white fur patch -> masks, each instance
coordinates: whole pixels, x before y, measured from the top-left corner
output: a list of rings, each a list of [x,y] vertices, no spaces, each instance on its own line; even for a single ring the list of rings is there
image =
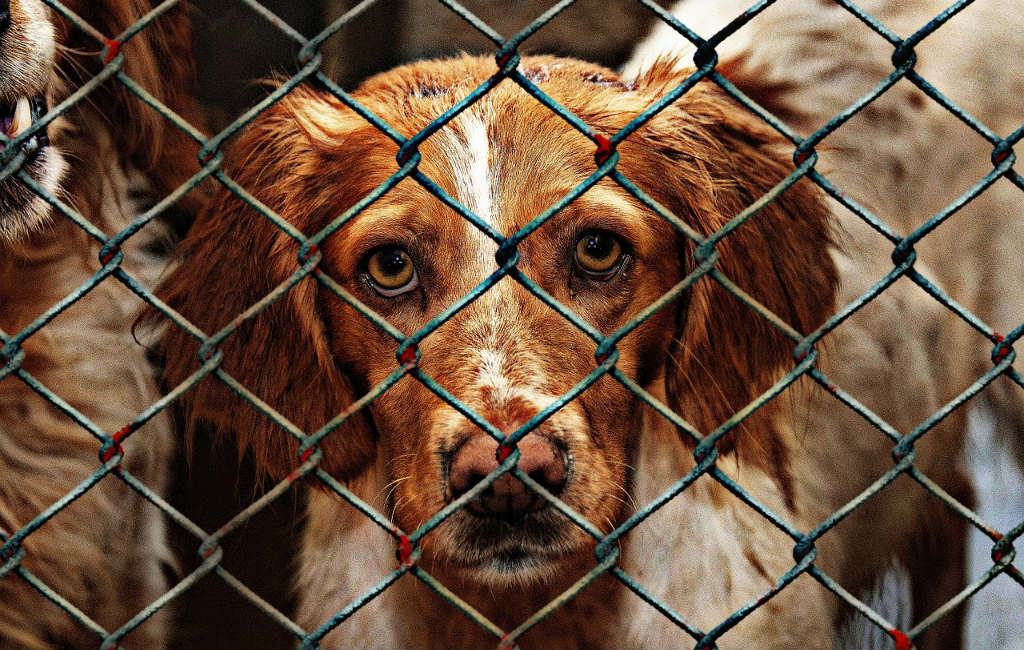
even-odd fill
[[[893,563],[878,580],[870,593],[860,595],[865,604],[899,629],[905,632],[911,627],[913,614],[910,575],[901,563]],[[894,647],[893,639],[884,631],[859,614],[851,614],[842,626],[835,645],[836,650],[854,650],[890,648]]]
[[[461,180],[465,185],[465,194],[467,201],[474,205],[474,211],[483,219],[490,222],[492,218],[491,197],[491,176],[489,162],[490,151],[487,130],[487,126],[479,116],[468,116],[465,133],[469,149],[469,173],[467,178]]]
[[[512,388],[503,371],[505,360],[505,354],[499,350],[485,349],[479,351],[480,363],[478,381],[478,386],[492,388],[495,392],[494,399],[499,403],[503,403],[509,400],[512,394]]]
[[[1024,475],[1014,460],[1014,450],[998,432],[1000,427],[1008,426],[988,404],[977,403],[968,411],[968,445],[965,456],[966,466],[975,489],[976,511],[982,519],[997,530],[1005,532],[1024,519]],[[965,648],[1001,648],[1007,650],[1024,650],[1024,631],[1020,623],[1020,612],[1024,610],[1024,590],[1008,576],[1000,575],[967,601],[965,624]],[[972,526],[968,532],[967,575],[969,580],[976,579],[993,565],[991,554],[993,541]]]
[[[444,153],[451,168],[455,189],[455,198],[482,220],[493,225],[492,202],[492,176],[490,166],[490,146],[486,123],[478,112],[471,109],[452,122],[450,126],[437,134],[436,141]]]

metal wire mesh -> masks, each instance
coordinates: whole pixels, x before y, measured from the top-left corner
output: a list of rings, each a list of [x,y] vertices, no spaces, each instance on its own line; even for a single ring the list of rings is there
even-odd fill
[[[1024,576],[1014,564],[1014,542],[1024,531],[1024,521],[1009,530],[997,531],[914,467],[916,442],[1001,375],[1024,387],[1012,345],[1024,334],[1024,324],[1003,336],[949,297],[914,268],[914,245],[1001,177],[1024,190],[1012,148],[1024,135],[1024,126],[1003,139],[938,91],[915,71],[915,46],[972,2],[959,0],[904,40],[849,0],[833,0],[892,45],[892,74],[809,137],[801,139],[785,123],[754,103],[717,71],[716,47],[771,4],[771,0],[756,3],[721,31],[704,39],[650,0],[637,0],[696,46],[695,70],[686,80],[613,136],[605,138],[557,103],[518,70],[520,45],[574,1],[562,0],[510,39],[497,33],[454,0],[439,0],[494,43],[497,72],[414,137],[406,138],[351,97],[322,72],[321,45],[378,0],[364,0],[312,38],[306,38],[254,0],[242,0],[299,46],[299,71],[219,133],[208,138],[124,74],[121,47],[180,1],[164,1],[113,39],[101,34],[56,0],[44,2],[104,46],[103,71],[6,146],[0,179],[15,176],[100,244],[101,270],[20,332],[0,334],[0,381],[22,381],[97,438],[99,456],[96,471],[21,529],[1,537],[0,580],[24,580],[94,634],[104,648],[115,647],[131,631],[175,600],[187,599],[189,588],[211,573],[295,637],[303,648],[316,647],[325,635],[407,573],[417,577],[507,647],[604,573],[614,577],[674,624],[699,647],[713,647],[718,638],[803,574],[809,575],[891,637],[898,648],[907,648],[930,626],[1002,573],[1024,587]],[[619,330],[606,337],[556,300],[518,269],[518,245],[554,215],[604,178],[611,179],[696,244],[694,271]],[[200,145],[200,169],[191,179],[140,216],[128,228],[109,238],[62,200],[50,194],[21,169],[20,145],[102,84],[121,84]],[[497,243],[497,267],[490,276],[419,331],[407,336],[358,301],[318,267],[323,242],[405,178],[413,179]],[[505,458],[487,478],[415,530],[404,531],[319,467],[323,439],[407,375],[420,383],[499,442]],[[582,184],[510,237],[501,235],[450,196],[419,170],[419,145],[505,79],[516,84],[594,143],[597,168]],[[595,341],[597,367],[567,393],[507,436],[420,370],[418,343],[506,276],[521,285]],[[656,202],[617,169],[619,144],[703,79],[713,82],[795,145],[794,169],[783,181],[709,237],[703,237]],[[308,276],[361,313],[399,343],[395,372],[317,431],[302,432],[221,368],[218,344]],[[793,340],[793,368],[774,385],[711,433],[703,434],[618,369],[616,343],[703,277],[711,278]],[[515,443],[606,374],[694,440],[697,465],[651,503],[644,505],[610,534],[605,534],[517,467],[520,456]],[[302,246],[293,275],[222,330],[205,333],[169,307],[123,269],[120,246],[198,184],[212,177]],[[511,473],[598,542],[593,570],[513,630],[501,629],[417,564],[422,539],[506,473]],[[798,180],[808,178],[891,242],[893,265],[890,274],[805,337],[747,294],[716,268],[717,244]],[[319,232],[307,238],[223,171],[221,146],[299,84],[316,83],[398,144],[399,171]],[[102,430],[25,370],[22,343],[103,281],[121,283],[201,343],[201,369],[115,433]],[[805,534],[751,495],[716,465],[718,441],[805,374],[892,440],[895,465],[859,495]],[[202,529],[121,466],[123,441],[207,376],[215,377],[301,443],[292,473],[212,533]],[[909,630],[899,630],[817,567],[815,541],[904,473],[993,541],[991,568]],[[993,169],[954,202],[904,238],[816,171],[816,145],[904,78],[991,144]],[[992,369],[909,433],[902,434],[821,373],[815,344],[900,278],[906,276],[992,343]],[[704,475],[712,478],[793,540],[794,563],[772,586],[711,629],[700,629],[621,568],[617,541]],[[222,539],[287,492],[303,477],[311,478],[353,506],[394,538],[398,553],[394,570],[316,629],[303,629],[222,567]],[[195,539],[202,563],[116,630],[107,630],[24,568],[24,541],[55,515],[103,480],[121,480]]]

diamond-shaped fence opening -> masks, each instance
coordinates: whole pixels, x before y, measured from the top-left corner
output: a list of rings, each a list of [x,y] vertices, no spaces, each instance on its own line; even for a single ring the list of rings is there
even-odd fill
[[[73,221],[98,249],[101,268],[19,331],[0,333],[0,381],[22,383],[95,438],[96,468],[17,530],[0,530],[0,581],[21,581],[66,612],[67,618],[103,647],[113,647],[163,609],[186,609],[195,583],[214,579],[304,648],[313,646],[408,574],[441,596],[502,647],[509,647],[599,579],[617,581],[679,630],[679,646],[713,647],[717,640],[774,599],[801,589],[817,589],[821,598],[838,598],[897,647],[906,647],[997,577],[1024,585],[1024,577],[1014,565],[1013,541],[1024,531],[1024,521],[998,531],[958,496],[915,467],[920,445],[948,418],[962,418],[967,404],[994,383],[1014,391],[1024,388],[1012,348],[1024,325],[1002,335],[948,295],[917,265],[917,248],[995,183],[1024,192],[1012,147],[1024,136],[1024,125],[1002,138],[917,73],[914,47],[926,38],[941,38],[941,27],[972,2],[960,0],[903,39],[851,1],[835,0],[835,8],[853,14],[891,56],[892,71],[805,138],[741,92],[719,68],[717,49],[775,2],[757,2],[716,34],[698,34],[650,0],[639,0],[635,6],[668,25],[696,48],[693,72],[615,133],[601,134],[554,99],[521,66],[520,48],[575,2],[562,0],[510,37],[498,33],[456,1],[440,0],[439,7],[493,44],[494,73],[415,134],[405,136],[329,78],[321,47],[365,12],[378,11],[387,3],[368,0],[355,5],[310,39],[254,0],[241,2],[296,47],[296,72],[210,137],[125,73],[122,47],[180,4],[175,0],[159,4],[118,34],[103,34],[57,0],[43,1],[101,48],[99,73],[5,147],[3,176],[17,179],[55,208],[55,218]],[[101,87],[121,85],[198,147],[198,170],[118,233],[106,233],[22,169],[21,145]],[[618,168],[623,143],[700,83],[713,83],[793,145],[793,164],[786,177],[712,233],[701,233],[646,193]],[[417,382],[498,442],[499,464],[483,480],[410,531],[398,527],[390,513],[373,507],[323,467],[323,444],[400,382]],[[361,301],[321,266],[323,244],[402,183],[416,183],[494,242],[494,268],[418,330],[404,333]],[[694,466],[615,526],[589,521],[520,468],[518,443],[600,382],[614,382],[691,440]],[[528,95],[591,143],[592,172],[578,185],[506,236],[457,200],[423,170],[422,145],[500,85]],[[619,328],[605,333],[586,321],[519,267],[531,235],[599,184],[623,190],[693,246],[688,275]],[[225,168],[222,148],[303,84],[313,85],[348,108],[394,144],[397,171],[317,232],[303,232],[260,200],[260,187],[242,187]],[[713,430],[700,430],[620,369],[618,343],[700,283],[715,283],[791,342],[793,363],[775,382],[751,388],[752,399]],[[191,375],[114,433],[97,425],[31,372],[31,340],[98,287],[119,283],[193,339],[200,350]],[[251,207],[250,218],[271,223],[292,243],[297,258],[289,276],[218,331],[202,331],[131,274],[126,245],[203,182],[220,186]],[[580,574],[566,577],[567,588],[511,627],[498,625],[460,596],[460,584],[444,584],[421,560],[424,542],[442,524],[509,473],[595,543],[595,561]],[[512,431],[504,431],[454,395],[454,388],[421,368],[423,344],[500,283],[517,286],[592,341],[593,363],[572,387]],[[349,306],[395,343],[393,371],[317,430],[303,430],[275,409],[272,398],[233,378],[221,350],[244,326],[304,284],[316,284],[329,299]],[[165,490],[130,473],[122,444],[203,382],[220,384],[276,425],[272,434],[298,446],[291,472],[238,512],[205,530],[167,501]],[[890,258],[878,260],[879,275],[812,333],[800,333],[719,268],[720,245],[757,219],[759,212],[797,184],[811,182],[870,228]],[[909,85],[987,143],[992,165],[952,202],[912,224],[906,235],[852,197],[816,167],[832,136],[895,88]],[[46,523],[101,484],[119,480],[190,542],[199,559],[118,628],[103,628],[73,594],[60,594],[26,567],[34,535],[46,536]],[[394,565],[368,582],[358,596],[311,627],[301,627],[280,607],[225,568],[226,542],[241,528],[257,526],[272,504],[294,495],[297,484],[313,485],[354,509],[392,538],[397,552]],[[876,513],[889,506],[882,496],[894,481],[929,493],[944,516],[963,520],[992,540],[992,564],[954,595],[906,623],[873,608],[819,566],[819,542],[861,508]],[[951,315],[992,347],[992,369],[952,394],[935,398],[942,407],[918,417],[909,409],[897,424],[875,412],[854,387],[837,384],[818,366],[819,352],[851,316],[883,307],[887,290],[896,283],[916,283],[929,308]],[[891,439],[893,460],[847,504],[821,518],[812,530],[799,530],[753,487],[723,451],[750,418],[779,401],[799,399],[797,390],[824,391],[867,434]],[[622,563],[621,543],[666,523],[662,510],[676,498],[696,489],[714,490],[765,522],[792,545],[792,563],[763,569],[763,590],[745,594],[747,603],[722,620],[703,621],[699,612],[681,611]]]

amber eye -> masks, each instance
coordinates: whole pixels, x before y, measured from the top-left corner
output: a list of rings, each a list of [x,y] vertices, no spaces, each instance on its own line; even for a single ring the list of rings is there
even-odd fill
[[[382,295],[390,297],[402,294],[415,288],[419,284],[414,264],[408,253],[403,249],[396,247],[386,247],[378,250],[371,254],[366,263],[366,270],[375,289]]]
[[[578,268],[587,275],[599,279],[609,279],[620,266],[623,258],[623,247],[619,239],[610,233],[602,231],[591,231],[586,233],[577,241],[575,257]]]

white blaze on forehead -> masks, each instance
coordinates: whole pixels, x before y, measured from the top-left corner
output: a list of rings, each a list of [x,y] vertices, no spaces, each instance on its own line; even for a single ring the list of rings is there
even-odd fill
[[[489,160],[490,154],[487,126],[480,117],[476,116],[469,120],[469,128],[466,135],[470,156],[470,171],[466,196],[471,198],[476,208],[475,212],[483,219],[490,222],[492,218],[491,211],[491,176]]]
[[[494,401],[501,403],[509,400],[512,395],[512,388],[504,372],[505,356],[501,351],[487,349],[479,350],[480,362],[478,380],[478,385],[482,387],[486,386],[495,391]]]
[[[492,182],[490,166],[490,147],[487,125],[479,111],[470,108],[439,133],[439,144],[448,159],[453,175],[456,199],[485,222],[493,225],[492,202]]]

